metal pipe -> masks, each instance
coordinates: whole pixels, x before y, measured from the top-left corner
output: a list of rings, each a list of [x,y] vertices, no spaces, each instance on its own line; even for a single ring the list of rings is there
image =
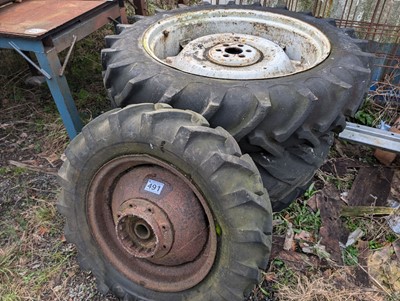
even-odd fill
[[[64,72],[70,57],[73,49],[77,40],[77,36],[75,35],[73,35],[73,40],[72,42],[69,50],[64,61],[64,63],[59,73],[59,76],[63,76],[64,74]]]

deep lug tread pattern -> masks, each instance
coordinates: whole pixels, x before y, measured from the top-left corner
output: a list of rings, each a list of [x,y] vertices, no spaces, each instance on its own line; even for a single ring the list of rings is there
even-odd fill
[[[243,301],[243,292],[258,282],[258,267],[265,267],[271,249],[272,209],[256,166],[248,155],[242,155],[233,138],[223,129],[210,129],[205,118],[191,111],[176,110],[165,104],[139,104],[105,113],[88,124],[83,132],[72,141],[66,152],[67,158],[60,170],[60,181],[62,188],[58,205],[61,213],[66,219],[65,234],[68,240],[77,246],[80,264],[91,271],[96,277],[99,289],[104,294],[110,290],[123,300],[158,301],[210,300],[217,301]],[[119,154],[135,153],[135,144],[153,144],[153,148],[148,147],[148,152],[166,160],[190,176],[192,181],[200,187],[209,203],[215,219],[221,227],[222,233],[219,238],[219,247],[228,250],[220,255],[231,254],[225,261],[217,258],[213,268],[205,279],[193,288],[177,293],[164,293],[152,291],[130,281],[106,260],[90,231],[86,218],[85,204],[86,192],[94,175],[99,168]],[[197,157],[193,156],[194,147],[198,149]],[[132,145],[128,148],[120,146],[125,144]],[[104,141],[95,143],[102,136]],[[112,135],[116,129],[120,133]],[[247,229],[242,232],[239,228]]]
[[[249,143],[253,146],[259,146],[262,150],[266,150],[269,153],[278,158],[284,156],[285,150],[285,148],[266,135],[265,131],[261,130],[254,130],[248,137]]]
[[[291,156],[287,155],[283,157],[279,158],[272,157],[266,154],[256,153],[251,155],[256,164],[260,172],[265,187],[269,193],[272,206],[274,211],[279,211],[288,206],[293,199],[297,198],[301,193],[305,191],[308,186],[304,188],[303,185],[312,179],[316,169],[322,165],[329,152],[329,150],[334,140],[332,132],[324,135],[320,138],[320,144],[316,147],[307,146],[301,145],[290,150]],[[290,173],[285,172],[286,165],[292,171]]]
[[[106,295],[110,290],[109,288],[105,283],[97,281],[96,284],[97,288],[101,294]]]
[[[238,262],[237,263],[232,269],[232,272],[238,275],[246,275],[251,278],[257,281],[259,281],[261,277],[260,269],[259,268],[255,269],[254,267],[248,265],[248,263]]]
[[[117,105],[121,106],[121,103],[133,92],[131,91],[138,91],[138,93],[142,92],[143,89],[146,89],[146,87],[150,81],[152,77],[156,76],[155,75],[147,73],[141,73],[129,80],[127,84],[120,93],[116,95],[114,99]],[[126,106],[130,103],[125,103],[122,106]],[[136,97],[132,99],[138,98],[139,97],[134,96]]]
[[[110,89],[112,91],[110,95],[113,99],[116,94],[114,91],[119,91],[123,89],[127,83],[122,81],[118,83],[114,83],[113,84],[112,79],[120,73],[129,73],[131,77],[136,77],[139,75],[140,69],[138,68],[132,68],[132,58],[129,58],[129,59],[116,62],[117,63],[108,64],[109,68],[107,68],[107,69],[103,75],[103,82],[106,89]]]
[[[234,192],[229,192],[229,195],[225,195],[228,197],[232,198],[233,201],[226,203],[222,204],[222,205],[226,211],[227,210],[237,207],[244,206],[248,204],[260,207],[259,209],[268,211],[269,209],[261,197],[259,197],[255,192],[253,196],[249,191],[245,190],[239,190]]]
[[[121,39],[121,36],[119,35],[110,35],[105,38],[106,43],[106,47],[110,48],[117,42]]]
[[[267,235],[263,232],[259,230],[241,230],[240,232],[236,233],[234,238],[237,243],[241,244],[245,244],[250,243],[254,241],[256,241],[261,244],[267,249],[269,248],[271,242],[270,241],[270,235]]]

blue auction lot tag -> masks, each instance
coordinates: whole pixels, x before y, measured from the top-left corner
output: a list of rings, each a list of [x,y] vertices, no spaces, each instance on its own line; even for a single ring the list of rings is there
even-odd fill
[[[158,181],[151,179],[150,178],[147,182],[145,187],[144,190],[158,195],[162,192],[164,185],[165,184]]]

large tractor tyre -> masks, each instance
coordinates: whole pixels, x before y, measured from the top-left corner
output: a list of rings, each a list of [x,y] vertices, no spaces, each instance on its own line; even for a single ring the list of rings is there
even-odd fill
[[[67,240],[77,245],[80,265],[96,275],[99,289],[104,293],[110,290],[117,296],[124,300],[168,301],[241,300],[260,279],[260,269],[266,268],[271,247],[272,211],[268,196],[255,165],[248,155],[242,155],[240,149],[232,136],[222,128],[210,129],[205,118],[195,112],[173,109],[167,104],[142,104],[132,105],[105,113],[89,123],[71,143],[65,152],[67,158],[59,172],[62,193],[57,206],[66,219],[65,233]]]
[[[131,26],[125,26],[121,34],[105,38],[109,48],[102,50],[102,59],[104,70],[104,83],[114,104],[121,107],[129,104],[142,102],[167,103],[176,108],[193,110],[203,115],[213,127],[222,126],[239,142],[243,152],[262,153],[268,158],[280,163],[285,158],[291,158],[279,173],[289,175],[294,163],[297,167],[306,166],[307,171],[295,173],[301,177],[290,181],[294,183],[305,183],[310,167],[315,171],[328,151],[318,155],[302,154],[305,150],[314,151],[326,145],[326,137],[330,132],[343,130],[346,116],[353,115],[361,104],[369,83],[371,55],[361,51],[358,45],[363,42],[352,38],[326,20],[281,9],[229,5],[225,6],[204,6],[161,13],[141,20]],[[269,162],[260,162],[268,176],[283,184],[291,184],[268,168]],[[288,193],[296,190],[297,186],[291,186],[289,190],[285,189],[271,196],[272,203],[279,201]]]

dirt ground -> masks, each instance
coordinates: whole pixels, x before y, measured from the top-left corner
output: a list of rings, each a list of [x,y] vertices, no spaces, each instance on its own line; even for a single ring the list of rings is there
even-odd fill
[[[26,64],[19,56],[8,51],[1,51],[0,74],[0,261],[0,300],[117,300],[113,297],[101,295],[96,289],[95,280],[90,273],[80,269],[76,260],[76,248],[63,237],[63,218],[56,212],[55,204],[60,188],[57,182],[57,171],[62,163],[62,154],[69,141],[46,85],[32,87],[23,82],[31,75]],[[349,206],[348,202],[360,171],[370,167],[374,176],[383,177],[374,171],[384,168],[375,160],[372,149],[337,141],[327,162],[316,174],[313,186],[296,202],[288,209],[274,216],[274,247],[269,269],[263,274],[264,278],[247,300],[365,300],[400,300],[399,293],[399,238],[388,225],[387,218],[395,213],[358,215],[343,217],[341,212],[332,213],[323,206],[327,203]],[[79,44],[67,70],[67,76],[82,118],[87,121],[110,108],[102,86],[99,53],[102,44],[96,36]],[[386,179],[387,198],[399,202],[400,160],[398,159],[384,171],[391,174],[391,180]],[[350,247],[339,248],[339,242],[345,243],[350,233],[358,228],[364,232]],[[326,233],[333,233],[329,225],[337,225],[337,241],[328,241]],[[372,261],[388,268],[383,272],[376,271],[367,264]],[[289,247],[283,248],[291,226],[294,231]],[[372,257],[379,252],[378,258]],[[329,249],[331,243],[334,247]]]

